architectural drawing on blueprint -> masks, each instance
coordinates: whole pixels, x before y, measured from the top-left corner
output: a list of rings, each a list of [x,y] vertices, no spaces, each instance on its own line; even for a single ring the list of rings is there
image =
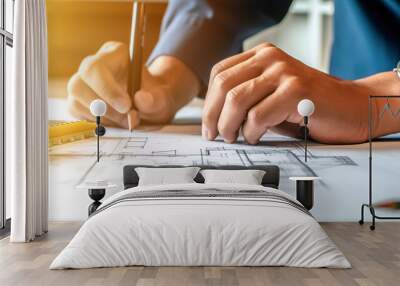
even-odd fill
[[[91,157],[93,162],[76,184],[87,179],[106,178],[119,184],[122,180],[122,167],[129,164],[142,165],[163,165],[168,164],[173,165],[238,165],[247,166],[272,164],[280,166],[282,179],[292,176],[316,176],[315,170],[340,166],[356,166],[355,162],[348,156],[337,156],[315,151],[310,147],[308,155],[310,159],[308,164],[304,164],[304,151],[302,142],[285,137],[267,134],[259,145],[253,146],[245,144],[242,141],[236,144],[227,144],[222,141],[203,141],[200,136],[195,135],[142,132],[129,133],[115,136],[111,131],[108,136],[101,139],[101,155],[100,164],[95,163],[96,146],[93,139],[52,147],[49,155],[54,158],[59,157],[69,158],[76,157]]]
[[[312,214],[320,221],[359,220],[359,205],[367,200],[368,188],[368,144],[346,145],[326,145],[314,143],[310,144],[308,164],[304,164],[304,152],[303,143],[286,137],[267,134],[257,146],[250,146],[240,142],[236,144],[225,144],[222,140],[213,142],[203,141],[199,135],[201,126],[196,125],[140,126],[145,132],[108,128],[105,137],[101,137],[101,161],[96,164],[96,139],[92,138],[49,148],[49,218],[53,220],[83,220],[87,218],[87,206],[92,203],[85,190],[74,188],[83,181],[105,179],[118,186],[107,190],[106,199],[122,190],[122,168],[128,164],[154,165],[159,164],[180,164],[184,165],[203,164],[219,164],[254,165],[275,164],[279,166],[281,171],[280,189],[291,195],[296,196],[296,184],[288,179],[289,176],[301,176],[316,175],[321,178],[315,184],[315,202]],[[375,195],[376,201],[399,197],[398,171],[400,167],[400,134],[395,134],[386,141],[380,140],[374,143],[374,187],[380,189]],[[400,115],[398,111],[387,104],[385,116]]]

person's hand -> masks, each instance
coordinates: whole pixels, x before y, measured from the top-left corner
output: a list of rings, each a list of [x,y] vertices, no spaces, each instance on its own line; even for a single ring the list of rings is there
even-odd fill
[[[309,124],[310,136],[315,140],[326,143],[353,143],[366,141],[368,134],[368,97],[371,91],[364,85],[350,81],[343,81],[316,70],[291,57],[275,46],[268,44],[262,44],[252,49],[224,60],[215,65],[212,70],[203,113],[202,135],[205,139],[213,140],[220,134],[226,142],[235,142],[241,130],[246,141],[251,144],[256,144],[268,129],[289,135],[298,136],[299,126],[304,121],[297,111],[297,105],[301,99],[307,98],[313,101],[315,105],[315,112],[312,116]]]
[[[95,99],[99,98],[105,101],[107,105],[107,112],[103,119],[103,123],[107,125],[118,126],[128,128],[128,123],[126,113],[131,109],[132,101],[127,91],[128,85],[129,53],[127,46],[121,43],[113,42],[106,42],[95,55],[87,56],[81,63],[78,72],[72,76],[68,83],[67,89],[68,93],[68,105],[70,113],[75,117],[82,119],[90,120],[94,119],[89,110],[90,103]]]
[[[182,63],[173,57],[163,56],[159,57],[151,64],[149,68],[145,67],[142,73],[142,86],[132,99],[128,92],[129,61],[129,51],[127,45],[119,42],[106,42],[95,55],[88,56],[81,62],[78,72],[71,77],[68,84],[68,102],[69,110],[74,117],[89,120],[94,119],[89,110],[90,103],[95,99],[100,98],[104,100],[108,106],[103,120],[104,124],[126,128],[136,126],[143,120],[152,123],[165,123],[172,119],[178,109],[188,102],[197,94],[200,88],[200,84],[194,74]],[[127,113],[131,121],[129,123]]]

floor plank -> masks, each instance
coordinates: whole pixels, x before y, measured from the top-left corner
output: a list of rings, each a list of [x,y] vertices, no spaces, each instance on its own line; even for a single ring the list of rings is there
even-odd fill
[[[323,227],[330,237],[344,253],[352,264],[353,269],[312,269],[281,267],[137,267],[128,267],[76,270],[62,270],[52,271],[48,270],[49,265],[58,253],[63,249],[80,227],[80,223],[72,222],[52,222],[49,233],[29,244],[10,244],[7,238],[0,240],[0,285],[4,286],[67,285],[65,286],[82,285],[86,286],[95,285],[175,286],[185,285],[202,286],[215,286],[219,285],[236,286],[296,285],[313,286],[325,285],[368,286],[388,286],[400,285],[399,275],[400,271],[400,223],[392,222],[379,222],[375,231],[370,231],[368,225],[360,226],[356,223],[322,223]]]

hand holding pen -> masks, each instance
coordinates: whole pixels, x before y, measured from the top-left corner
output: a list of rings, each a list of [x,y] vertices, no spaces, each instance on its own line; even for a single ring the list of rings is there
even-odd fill
[[[127,44],[116,42],[106,42],[96,54],[86,57],[82,62],[78,71],[70,79],[68,85],[68,106],[71,113],[74,117],[86,120],[95,120],[89,109],[90,103],[97,98],[105,101],[107,105],[107,112],[102,120],[105,125],[133,129],[142,122],[160,124],[169,122],[173,117],[178,109],[186,104],[199,93],[200,87],[199,81],[189,68],[176,58],[168,56],[160,56],[151,63],[149,67],[142,67],[141,78],[141,88],[132,95],[128,91],[128,81],[130,64],[129,49]]]
[[[125,128],[132,130],[142,122],[159,124],[168,123],[174,116],[177,110],[186,104],[194,97],[198,95],[200,90],[200,82],[191,69],[178,59],[170,56],[158,56],[148,67],[143,64],[143,54],[145,25],[144,20],[146,2],[136,1],[133,8],[131,40],[130,46],[119,42],[108,42],[103,45],[96,54],[86,57],[82,62],[77,73],[71,78],[68,84],[68,103],[71,114],[78,118],[89,120],[94,120],[89,110],[90,103],[97,98],[103,99],[108,105],[107,112],[103,118],[103,124]]]

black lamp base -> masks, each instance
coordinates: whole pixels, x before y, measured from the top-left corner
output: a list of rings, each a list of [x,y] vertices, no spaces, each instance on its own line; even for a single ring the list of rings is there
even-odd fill
[[[296,197],[298,201],[300,201],[307,210],[311,210],[313,208],[314,202],[314,184],[313,180],[297,180],[296,183]]]
[[[95,212],[97,209],[101,204],[100,200],[105,196],[106,189],[89,189],[88,192],[89,197],[94,201],[88,208],[88,213],[89,217],[93,212]]]

